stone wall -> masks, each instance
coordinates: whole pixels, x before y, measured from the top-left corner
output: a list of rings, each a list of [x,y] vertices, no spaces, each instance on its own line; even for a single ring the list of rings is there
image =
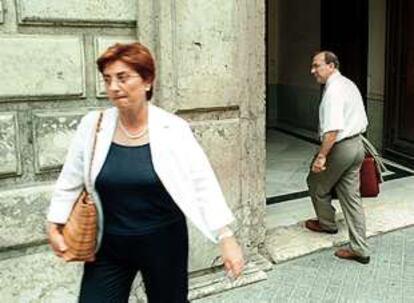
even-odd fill
[[[120,40],[134,40],[136,36],[136,16],[137,4],[135,0],[121,1],[102,0],[84,1],[73,0],[59,1],[1,0],[0,5],[0,79],[0,174],[0,295],[2,302],[68,302],[75,301],[80,274],[80,265],[73,264],[68,266],[56,259],[45,244],[45,216],[54,182],[64,160],[68,145],[81,117],[89,110],[109,105],[104,96],[94,62],[98,53],[107,45]]]
[[[109,106],[94,62],[97,56],[105,47],[117,41],[131,41],[138,38],[151,48],[157,60],[157,79],[154,103],[182,116],[192,124],[195,133],[210,158],[228,201],[239,221],[233,226],[247,253],[256,261],[258,248],[264,241],[264,57],[264,4],[258,0],[231,1],[139,0],[68,0],[64,1],[0,0],[0,108],[0,296],[3,302],[75,302],[81,270],[80,264],[66,265],[52,255],[47,246],[44,232],[46,212],[54,182],[62,165],[68,145],[82,115],[90,110]],[[209,242],[190,226],[191,240],[191,254],[190,269],[192,274],[192,298],[232,286],[211,285],[212,281],[197,283],[199,277],[208,274],[210,268],[219,265],[217,247]],[[245,283],[264,278],[259,262],[252,261],[246,274]],[[131,297],[131,302],[139,301],[142,297],[138,279]]]
[[[210,158],[226,197],[238,220],[233,227],[248,252],[255,254],[264,240],[264,210],[265,206],[264,185],[264,65],[264,1],[211,1],[171,0],[169,1],[155,1],[150,5],[144,1],[139,1],[138,16],[138,37],[153,49],[158,63],[158,73],[156,87],[156,98],[154,102],[169,110],[177,113],[191,122],[195,133]],[[191,227],[191,264],[192,271],[198,271],[215,264],[218,255],[217,246],[209,242]]]

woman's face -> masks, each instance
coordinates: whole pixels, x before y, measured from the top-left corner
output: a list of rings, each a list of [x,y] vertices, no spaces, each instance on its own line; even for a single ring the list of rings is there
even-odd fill
[[[151,83],[145,82],[138,73],[122,61],[118,60],[107,65],[103,71],[103,77],[105,84],[106,93],[116,107],[120,108],[134,106],[141,104],[146,101],[146,92],[151,88]]]

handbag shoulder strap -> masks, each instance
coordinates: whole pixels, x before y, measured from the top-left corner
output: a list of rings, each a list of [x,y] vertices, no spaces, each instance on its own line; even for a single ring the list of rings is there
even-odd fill
[[[101,124],[103,117],[103,111],[100,111],[99,114],[98,121],[97,119],[96,125],[94,131],[94,135],[92,148],[89,166],[87,178],[87,180],[91,187],[92,182],[91,181],[91,173],[92,165],[95,153],[96,145],[97,141],[97,137],[100,130]]]
[[[382,174],[388,172],[388,170],[383,161],[380,155],[377,150],[374,146],[366,137],[362,136],[361,137],[364,146],[365,152],[370,155],[374,158],[377,170],[379,174],[380,180],[382,182],[384,181],[383,178]]]

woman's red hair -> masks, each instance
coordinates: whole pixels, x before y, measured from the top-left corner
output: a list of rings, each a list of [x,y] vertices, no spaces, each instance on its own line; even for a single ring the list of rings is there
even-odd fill
[[[155,79],[155,64],[154,59],[147,47],[142,44],[138,42],[132,43],[125,43],[127,44],[117,43],[106,49],[104,53],[97,59],[98,70],[102,73],[108,65],[117,61],[121,61],[129,66],[137,72],[143,79],[145,81],[152,84]],[[151,84],[150,90],[146,92],[146,96],[147,100],[150,100],[153,94],[153,88]]]

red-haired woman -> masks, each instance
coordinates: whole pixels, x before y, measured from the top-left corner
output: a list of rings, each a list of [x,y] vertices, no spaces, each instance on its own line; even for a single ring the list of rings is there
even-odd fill
[[[91,169],[91,185],[88,189],[95,200],[98,212],[98,249],[95,261],[84,265],[79,302],[127,302],[132,282],[139,270],[142,275],[149,303],[187,302],[188,284],[188,239],[186,217],[203,233],[214,242],[219,242],[225,268],[237,278],[244,265],[241,249],[228,226],[235,219],[225,201],[217,180],[207,158],[195,139],[189,126],[184,120],[149,103],[152,96],[155,73],[154,59],[147,48],[140,43],[116,44],[106,50],[96,61],[104,80],[106,92],[114,106],[104,111]],[[48,213],[48,232],[51,245],[56,255],[61,256],[66,249],[61,230],[69,215],[74,202],[85,184],[93,136],[98,113],[92,111],[82,119],[57,182]]]

